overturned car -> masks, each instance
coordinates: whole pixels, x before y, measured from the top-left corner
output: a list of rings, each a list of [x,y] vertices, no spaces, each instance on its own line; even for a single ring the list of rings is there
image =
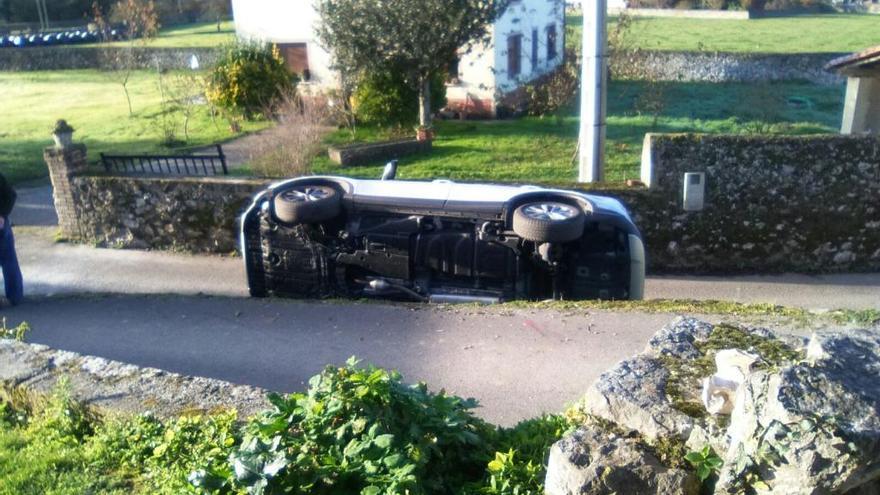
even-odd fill
[[[443,180],[430,182],[393,180],[395,168],[391,165],[382,181],[333,177],[304,177],[277,183],[258,194],[241,219],[241,245],[251,295],[303,298],[342,297],[376,297],[437,302],[473,302],[488,303],[513,300],[639,299],[643,296],[645,260],[642,237],[621,203],[614,199],[571,191],[541,188],[459,183]]]

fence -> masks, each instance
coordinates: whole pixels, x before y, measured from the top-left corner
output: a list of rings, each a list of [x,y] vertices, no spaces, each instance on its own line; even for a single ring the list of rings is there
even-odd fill
[[[216,145],[217,155],[204,154],[190,155],[118,155],[100,154],[101,162],[108,173],[120,173],[128,175],[164,175],[187,176],[205,176],[228,175],[228,170],[225,156],[220,145]]]

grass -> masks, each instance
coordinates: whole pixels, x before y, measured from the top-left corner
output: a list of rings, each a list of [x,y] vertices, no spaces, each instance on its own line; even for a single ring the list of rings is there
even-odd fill
[[[617,181],[638,177],[642,141],[646,132],[742,133],[767,130],[787,134],[833,133],[837,131],[841,115],[844,89],[796,82],[776,83],[771,85],[687,83],[664,83],[657,86],[664,95],[665,106],[659,114],[655,124],[653,115],[638,114],[639,99],[648,89],[645,83],[625,81],[611,83],[608,100],[609,106],[606,180]],[[576,179],[576,167],[571,164],[577,141],[578,119],[572,110],[559,122],[551,118],[526,118],[500,121],[468,122],[451,121],[437,122],[438,136],[431,153],[403,158],[399,177],[413,179],[444,178],[481,181],[570,182]],[[339,167],[323,155],[314,160],[315,173],[336,173],[359,177],[379,177],[383,163],[354,167]],[[385,129],[361,128],[353,138],[347,131],[339,131],[328,137],[328,143],[339,144],[388,138],[393,132]],[[806,105],[791,106],[787,100],[793,97],[804,98]],[[411,129],[402,129],[403,133],[410,135]],[[744,105],[745,100],[755,104]]]
[[[156,38],[146,44],[147,47],[160,48],[203,48],[216,47],[233,41],[235,37],[235,30],[233,21],[222,21],[218,32],[217,22],[210,22],[190,24],[162,28]],[[113,42],[98,44],[84,46],[116,46],[125,45],[126,42]]]
[[[637,177],[642,140],[645,132],[741,133],[764,129],[789,134],[836,132],[841,114],[844,89],[793,82],[768,85],[683,83],[663,83],[652,89],[640,82],[613,82],[609,94],[607,179],[614,182]],[[163,152],[162,109],[157,74],[149,71],[135,72],[130,85],[135,116],[129,118],[122,86],[107,73],[95,71],[0,73],[0,143],[0,163],[6,176],[14,182],[44,177],[47,172],[41,156],[43,148],[51,144],[50,128],[57,118],[67,119],[77,130],[74,138],[88,145],[91,159],[96,160],[99,152]],[[578,119],[572,110],[559,122],[552,118],[526,118],[500,121],[468,122],[438,122],[439,137],[432,152],[402,159],[400,177],[523,182],[571,182],[577,177],[572,159],[576,146]],[[224,141],[235,137],[223,119],[212,120],[207,106],[200,108],[191,123],[189,148]],[[357,177],[379,177],[382,163],[341,169],[322,154],[314,162],[315,173],[341,173]],[[663,93],[664,107],[657,117],[638,113],[640,97],[648,90]],[[395,131],[376,128],[361,128],[353,140],[366,141],[384,138]],[[353,141],[352,135],[343,130],[329,136],[328,143],[340,144]],[[266,127],[266,122],[245,123],[245,132]],[[794,107],[788,104],[789,97],[806,102]],[[182,119],[177,115],[178,135],[182,137]],[[407,128],[400,131],[408,135],[413,132]]]
[[[99,152],[167,152],[168,148],[161,145],[163,134],[161,123],[163,113],[157,73],[149,71],[140,71],[133,73],[129,87],[135,116],[129,117],[123,89],[111,73],[89,70],[80,71],[0,73],[0,126],[0,170],[12,182],[42,178],[48,174],[42,158],[43,148],[52,144],[51,129],[56,119],[64,118],[76,129],[75,140],[88,145],[90,158],[97,161]],[[212,120],[208,106],[201,106],[189,124],[190,140],[185,146],[203,146],[235,137],[223,119]],[[178,137],[183,138],[182,117],[176,115],[173,120],[178,126]],[[265,127],[266,123],[245,123],[245,131]],[[166,80],[175,78],[173,73],[165,76]]]
[[[671,314],[712,315],[746,318],[757,317],[777,318],[793,324],[805,326],[810,324],[851,325],[862,327],[869,327],[880,323],[880,309],[856,310],[842,309],[819,313],[801,308],[762,303],[741,303],[729,301],[681,299],[656,299],[635,301],[601,301],[597,300],[577,301],[554,301],[540,302],[516,301],[503,304],[500,308],[553,310],[560,311],[585,311],[594,310],[624,312],[637,312]]]
[[[819,14],[788,17],[745,20],[719,20],[664,18],[633,18],[632,27],[626,37],[627,46],[651,50],[682,51],[712,51],[758,53],[853,52],[880,43],[880,16],[851,14]],[[567,42],[570,46],[579,44],[583,23],[582,16],[571,15],[567,19],[570,35]],[[612,19],[609,28],[609,32],[614,29],[616,19]]]

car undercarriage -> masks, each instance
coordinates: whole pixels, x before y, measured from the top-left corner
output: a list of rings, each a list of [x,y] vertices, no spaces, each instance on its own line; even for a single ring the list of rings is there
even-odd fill
[[[643,253],[637,231],[627,220],[597,211],[586,198],[534,191],[501,207],[488,207],[480,202],[451,207],[448,198],[441,208],[427,199],[406,200],[392,195],[385,201],[372,195],[360,196],[331,179],[312,179],[274,188],[259,196],[242,220],[242,241],[251,295],[303,298],[349,297],[354,298],[379,298],[439,302],[469,302],[488,303],[521,299],[532,300],[630,299],[642,296]]]

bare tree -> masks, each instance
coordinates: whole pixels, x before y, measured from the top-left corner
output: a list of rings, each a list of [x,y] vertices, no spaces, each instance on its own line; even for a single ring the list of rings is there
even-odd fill
[[[116,81],[122,86],[128,106],[129,116],[133,116],[133,110],[128,85],[136,66],[136,53],[137,45],[142,46],[157,36],[160,27],[155,5],[152,0],[120,0],[111,9],[110,19],[115,22],[119,22],[125,25],[125,32],[126,44],[125,48],[114,52],[113,69],[111,73]],[[99,6],[95,2],[93,16],[97,19],[103,19]]]

